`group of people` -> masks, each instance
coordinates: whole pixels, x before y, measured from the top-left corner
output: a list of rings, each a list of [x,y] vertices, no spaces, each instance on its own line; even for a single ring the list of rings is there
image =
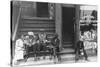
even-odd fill
[[[60,52],[59,45],[60,41],[57,34],[55,32],[54,37],[53,35],[51,39],[48,38],[46,33],[33,34],[35,33],[33,32],[28,32],[28,33],[24,35],[22,33],[21,37],[16,40],[15,46],[15,50],[14,59],[13,58],[14,62],[15,63],[26,59],[27,60],[30,55],[35,58],[33,59],[36,60],[38,56],[39,58],[42,50],[42,52],[45,51],[43,52],[47,52],[51,53],[48,55],[53,56],[54,60],[56,58],[58,58],[58,60],[62,59],[60,57],[60,55],[56,54]],[[76,58],[75,59],[76,61],[79,60],[79,55],[83,55],[84,53],[85,60],[88,60],[88,57],[84,48],[83,42],[82,38],[81,40],[77,42],[76,53]],[[45,58],[46,54],[46,53],[44,55]]]
[[[48,39],[47,36],[47,34],[45,33],[34,34],[34,32],[28,32],[28,33],[24,35],[20,35],[22,36],[16,40],[15,47],[14,62],[16,62],[20,61],[24,59],[27,59],[28,58],[30,53],[35,57],[40,54],[41,51],[51,51],[51,52],[55,57],[56,55],[56,51],[59,51],[59,41],[57,33],[56,35],[55,33],[52,39]]]

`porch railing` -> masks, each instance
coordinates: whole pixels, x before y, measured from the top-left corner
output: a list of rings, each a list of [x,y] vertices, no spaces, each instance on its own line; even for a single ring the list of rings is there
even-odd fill
[[[21,12],[22,8],[20,6],[18,15],[17,20],[17,24],[16,22],[15,27],[12,37],[12,41],[16,41],[15,40],[17,34],[19,22],[21,14]]]

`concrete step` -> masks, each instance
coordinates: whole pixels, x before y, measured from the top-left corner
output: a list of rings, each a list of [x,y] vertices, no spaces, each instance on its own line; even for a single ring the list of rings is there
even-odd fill
[[[25,66],[31,66],[35,65],[48,64],[53,64],[54,62],[54,60],[51,60],[47,59],[49,60],[45,60],[33,61],[23,62],[18,65],[14,65],[18,67]]]
[[[70,61],[74,61],[75,59],[75,54],[63,54],[65,55],[61,55],[61,62]]]
[[[71,42],[63,42],[63,48],[73,48],[73,43]]]
[[[63,49],[60,53],[61,55],[68,54],[75,54],[75,50],[72,48],[63,48]]]
[[[68,44],[64,45],[63,43],[63,48],[73,48],[73,45],[72,44]]]

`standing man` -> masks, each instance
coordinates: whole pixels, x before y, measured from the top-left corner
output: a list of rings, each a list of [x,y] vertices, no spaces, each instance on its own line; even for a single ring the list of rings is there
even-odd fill
[[[84,47],[83,38],[82,36],[78,42],[77,41],[76,53],[75,61],[78,61],[81,55],[82,57],[82,54],[85,58],[85,60],[88,60],[88,58],[85,48]]]

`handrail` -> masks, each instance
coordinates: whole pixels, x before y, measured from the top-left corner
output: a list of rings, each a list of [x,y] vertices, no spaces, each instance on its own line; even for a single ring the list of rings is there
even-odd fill
[[[12,41],[14,41],[17,33],[19,23],[21,12],[21,7],[20,7],[18,15],[17,22],[15,26],[14,32],[12,36]]]

